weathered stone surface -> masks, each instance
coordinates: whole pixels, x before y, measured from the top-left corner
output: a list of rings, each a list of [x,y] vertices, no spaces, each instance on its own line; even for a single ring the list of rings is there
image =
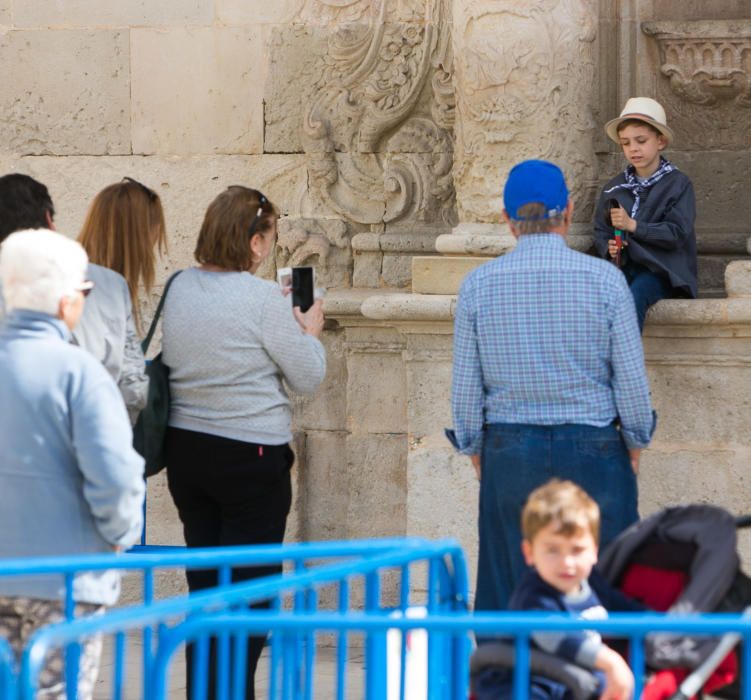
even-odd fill
[[[383,283],[387,286],[392,287],[404,288],[410,286],[412,269],[411,260],[408,256],[402,255],[384,254],[382,264],[381,274]]]
[[[346,428],[347,415],[347,401],[346,392],[348,372],[344,339],[344,331],[327,331],[321,339],[326,349],[327,373],[322,386],[312,395],[290,394],[294,405],[294,423],[298,430],[312,431],[342,430]]]
[[[407,406],[410,455],[420,450],[445,448],[450,446],[442,430],[452,425],[450,397],[445,391],[451,384],[453,335],[449,326],[441,327],[437,324],[429,329],[421,329],[419,333],[412,329],[407,336],[407,348],[405,352],[408,402]]]
[[[354,254],[353,286],[357,288],[376,288],[380,286],[383,257],[382,253],[375,253],[362,252]]]
[[[361,307],[363,315],[372,319],[395,321],[411,321],[452,322],[456,303],[456,295],[434,295],[396,294],[383,295],[376,293],[365,300]]]
[[[13,80],[4,80],[0,86],[0,142],[4,151],[17,154],[50,154],[59,155],[82,154],[121,154],[130,152],[129,57],[128,32],[107,30],[94,31],[69,30],[65,31],[10,31],[0,34],[0,75],[13,76]]]
[[[346,448],[346,433],[329,431],[307,431],[305,438],[305,462],[300,471],[298,507],[298,519],[300,523],[300,539],[310,541],[320,540],[343,539],[349,538],[347,517],[350,497],[348,487],[349,474],[347,469]]]
[[[475,257],[439,256],[431,257],[412,257],[412,291],[417,294],[457,294],[462,281],[466,275],[477,267],[488,262],[488,258]]]
[[[501,185],[513,164],[523,159],[544,157],[563,165],[575,200],[596,171],[591,132],[595,125],[591,106],[594,94],[594,41],[597,30],[596,5],[580,0],[566,0],[556,5],[555,12],[551,13],[549,3],[540,0],[513,7],[487,1],[460,0],[454,3],[454,21],[452,33],[457,106],[456,153],[453,171],[460,222],[493,222],[499,219]],[[499,43],[498,36],[508,39]]]
[[[291,23],[298,19],[305,0],[275,0],[271,3],[264,0],[216,0],[216,13],[219,21],[226,24],[284,24]]]
[[[145,0],[130,0],[126,2],[104,2],[100,0],[78,0],[62,3],[57,0],[34,0],[34,2],[20,2],[15,4],[13,16],[14,25],[18,27],[78,27],[147,26],[211,24],[214,18],[213,0],[161,0],[157,2],[149,2]]]
[[[405,433],[406,407],[404,369],[401,357],[403,341],[389,333],[372,333],[370,339],[354,340],[354,335],[348,331],[347,338],[348,355],[347,362],[347,427],[352,434]]]
[[[266,69],[266,49],[261,27],[177,28],[168,30],[138,29],[131,30],[132,58],[132,86],[133,152],[141,154],[246,154],[261,153],[263,149],[263,88]]]
[[[349,496],[347,519],[348,536],[354,538],[378,536],[400,536],[405,534],[407,515],[406,495],[407,489],[406,471],[407,439],[406,434],[391,434],[350,435],[346,446]]]
[[[725,271],[725,285],[727,293],[729,297],[751,297],[751,261],[734,261],[729,264]]]
[[[0,0],[0,26],[11,26],[11,15],[10,0]]]

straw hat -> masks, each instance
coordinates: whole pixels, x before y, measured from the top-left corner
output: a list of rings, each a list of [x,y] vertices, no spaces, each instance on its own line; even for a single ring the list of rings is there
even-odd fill
[[[666,123],[666,115],[662,106],[656,100],[646,97],[635,97],[628,100],[619,117],[609,121],[605,126],[606,133],[613,142],[619,143],[618,126],[623,122],[629,119],[637,119],[649,124],[659,131],[665,138],[669,146],[673,139],[673,133]]]

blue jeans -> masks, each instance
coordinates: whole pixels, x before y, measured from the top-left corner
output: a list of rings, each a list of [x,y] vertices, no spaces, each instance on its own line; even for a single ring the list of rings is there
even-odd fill
[[[629,261],[622,269],[633,296],[636,309],[640,332],[643,332],[644,323],[648,308],[660,300],[674,296],[673,289],[668,280],[645,267]]]
[[[638,519],[636,478],[632,470],[628,453],[619,431],[613,426],[601,428],[583,425],[542,426],[518,424],[492,424],[485,427],[481,460],[482,466],[479,502],[479,557],[475,610],[497,610],[506,608],[510,595],[525,568],[521,550],[521,511],[530,492],[554,477],[578,483],[598,504],[601,511],[600,545],[604,546],[623,530]]]

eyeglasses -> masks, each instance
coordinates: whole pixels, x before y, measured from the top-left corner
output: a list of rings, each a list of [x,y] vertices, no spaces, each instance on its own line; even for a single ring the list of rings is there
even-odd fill
[[[95,286],[94,282],[90,280],[85,280],[73,289],[79,292],[85,297],[87,297]]]
[[[136,185],[142,189],[147,195],[150,201],[156,200],[158,196],[156,192],[139,181],[135,179],[128,176],[122,177],[122,181],[126,181]]]
[[[269,204],[268,199],[260,191],[241,185],[231,185],[227,189],[240,188],[258,195],[259,203],[259,207],[254,218],[251,223],[248,229],[248,238],[250,239],[254,234],[259,221],[264,212],[264,208]]]

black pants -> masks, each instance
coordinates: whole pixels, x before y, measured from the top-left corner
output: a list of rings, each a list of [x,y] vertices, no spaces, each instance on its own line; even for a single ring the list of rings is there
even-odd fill
[[[294,460],[294,454],[288,445],[270,446],[244,442],[207,434],[169,427],[166,440],[166,453],[168,485],[183,526],[185,540],[188,547],[203,547],[281,543],[284,537],[286,522],[291,503],[291,481],[289,472]],[[248,641],[246,696],[247,700],[254,700],[254,673],[265,641],[265,637],[251,637]],[[217,585],[217,570],[196,570],[187,572],[188,588],[192,592]],[[234,583],[281,572],[282,566],[237,567],[231,576]],[[213,698],[215,693],[216,644],[211,640],[208,698]],[[191,698],[193,649],[190,644],[187,649],[187,675],[188,697]],[[268,607],[263,603],[253,607]]]

